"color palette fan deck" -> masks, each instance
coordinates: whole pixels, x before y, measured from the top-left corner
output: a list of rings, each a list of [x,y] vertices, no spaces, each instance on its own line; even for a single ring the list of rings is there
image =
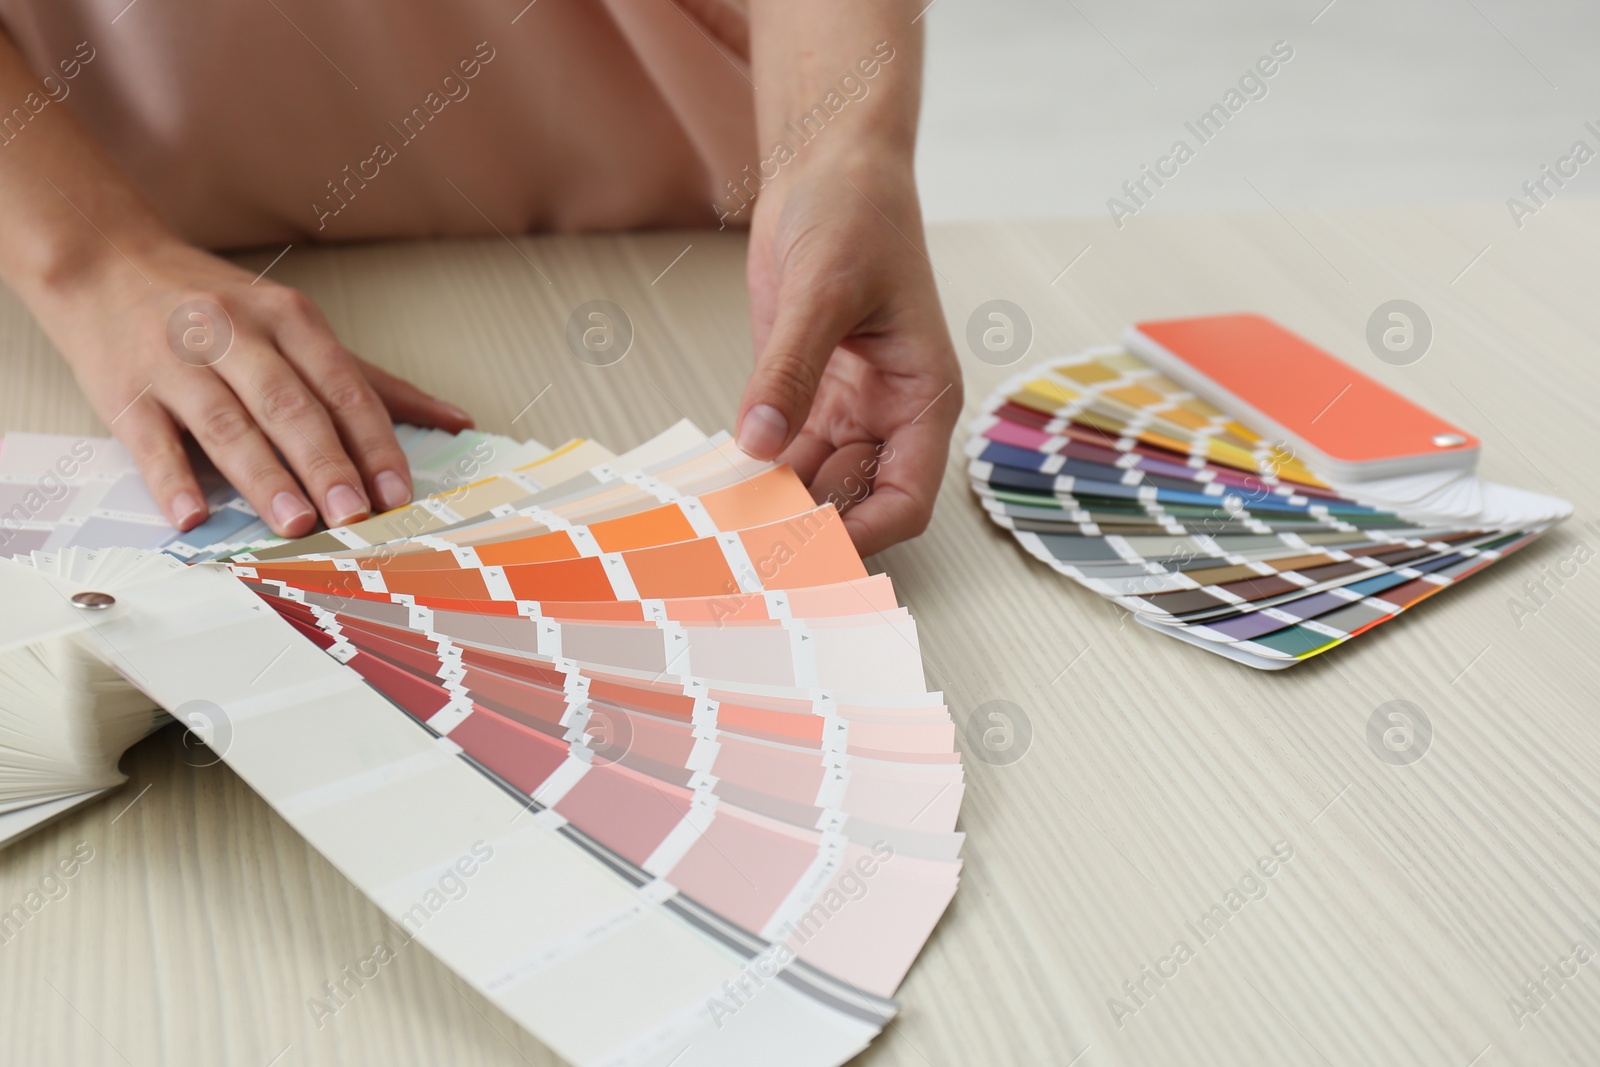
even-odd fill
[[[1144,626],[1253,667],[1272,670],[1294,665],[1365,633],[1519,549],[1572,512],[1568,502],[1484,481],[1475,474],[1478,441],[1259,315],[1237,315],[1141,324],[1129,331],[1126,344],[1047,362],[1009,379],[988,399],[967,443],[970,483],[986,512],[1034,557],[1128,611]]]
[[[54,738],[12,713],[13,755],[0,755],[0,838],[12,839],[118,782],[117,756],[162,719],[151,702],[194,727],[245,780],[393,919],[494,1003],[572,1063],[618,1065],[837,1065],[859,1052],[895,1013],[894,993],[956,891],[962,771],[948,708],[925,685],[916,627],[886,576],[868,574],[832,506],[818,507],[792,470],[757,461],[684,422],[621,456],[588,439],[550,450],[531,441],[400,428],[421,497],[414,505],[292,542],[277,542],[225,483],[211,481],[211,519],[183,536],[167,528],[124,452],[110,441],[10,434],[0,452],[0,503],[13,509],[1,535],[0,590],[15,607],[0,634],[0,704],[49,706],[70,737]],[[436,892],[450,871],[470,888],[457,902]],[[108,594],[109,608],[84,611],[84,592]]]

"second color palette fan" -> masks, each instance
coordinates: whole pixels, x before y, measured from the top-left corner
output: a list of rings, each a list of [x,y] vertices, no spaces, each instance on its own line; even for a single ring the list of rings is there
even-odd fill
[[[1572,511],[1565,501],[1481,480],[1475,472],[1478,440],[1272,322],[1254,314],[1142,323],[1128,331],[1126,344],[1053,360],[1013,377],[989,398],[967,444],[971,484],[986,513],[1037,559],[1125,609],[1146,627],[1251,667],[1280,670],[1319,655],[1371,630],[1528,544]]]

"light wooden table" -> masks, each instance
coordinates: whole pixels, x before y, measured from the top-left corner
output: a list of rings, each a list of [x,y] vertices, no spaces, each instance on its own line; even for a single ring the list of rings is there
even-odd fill
[[[1594,720],[1600,562],[1584,563],[1520,626],[1511,606],[1525,582],[1600,536],[1578,525],[1596,515],[1600,206],[1564,199],[1517,233],[1500,205],[1328,216],[1139,217],[1118,233],[1102,220],[938,228],[930,247],[957,342],[978,303],[1004,297],[1027,310],[1036,331],[1031,359],[1112,341],[1132,319],[1252,308],[1274,316],[1483,436],[1487,475],[1576,500],[1579,518],[1535,548],[1335,654],[1280,674],[1259,674],[1146,632],[1029,559],[983,518],[953,457],[933,529],[878,558],[919,620],[931,686],[943,689],[960,722],[987,700],[1013,701],[1032,723],[1032,747],[1010,766],[969,760],[964,887],[902,990],[905,1012],[861,1062],[875,1067],[973,1064],[1378,1064],[1447,1067],[1600,1063],[1600,749]],[[80,841],[95,857],[0,956],[0,1061],[9,1064],[552,1064],[554,1057],[414,947],[319,1030],[306,1001],[387,935],[382,916],[224,767],[190,768],[166,736],[131,753],[125,790],[0,855],[0,905],[19,898]],[[273,274],[314,294],[352,348],[469,407],[489,429],[525,431],[551,443],[583,433],[626,448],[683,414],[710,428],[731,419],[749,358],[740,238],[664,233],[614,238],[491,240],[290,251]],[[22,308],[6,298],[0,301],[0,427],[102,433]],[[561,334],[571,308],[597,297],[629,311],[639,339],[622,364],[594,369],[568,356]],[[1438,333],[1423,361],[1401,369],[1378,363],[1362,340],[1370,311],[1396,296],[1418,302]],[[1397,697],[1422,706],[1434,728],[1430,750],[1407,767],[1381,762],[1367,742],[1368,718]],[[1209,940],[1190,929],[1274,848],[1291,853]],[[1508,1000],[1564,965],[1576,941],[1593,957],[1520,1019]],[[964,353],[970,411],[1005,373]],[[548,384],[551,389],[513,428],[508,422]],[[1191,958],[1161,963],[1182,940]]]

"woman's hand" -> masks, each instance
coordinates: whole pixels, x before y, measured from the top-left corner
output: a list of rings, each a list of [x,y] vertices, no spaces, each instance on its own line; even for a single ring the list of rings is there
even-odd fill
[[[923,531],[930,519],[962,401],[960,372],[941,310],[926,246],[912,167],[920,102],[923,0],[808,0],[751,0],[751,64],[760,164],[745,168],[742,189],[758,173],[762,185],[755,200],[747,265],[757,363],[740,405],[737,440],[753,456],[787,460],[806,479],[816,500],[837,502],[856,547],[866,556]]]
[[[148,248],[126,247],[127,256],[107,254],[56,280],[32,303],[42,325],[69,363],[92,406],[134,456],[156,500],[176,527],[187,530],[205,519],[208,509],[181,440],[185,429],[277,535],[291,537],[311,532],[318,515],[333,526],[406,504],[412,493],[408,464],[390,426],[394,419],[456,431],[472,424],[466,413],[361,360],[340,345],[320,310],[304,294],[252,274],[172,238]]]
[[[757,201],[751,230],[748,272],[757,362],[741,403],[737,440],[743,449],[761,458],[778,457],[794,466],[818,501],[834,500],[859,551],[866,556],[922,532],[928,523],[944,471],[951,435],[962,405],[961,378],[926,255],[919,205],[909,164],[892,155],[867,154],[843,160],[819,156],[794,164],[804,169],[764,190]]]
[[[66,108],[50,107],[0,153],[0,279],[23,298],[72,369],[95,409],[134,456],[152,492],[174,526],[187,530],[206,518],[207,507],[181,441],[185,429],[277,534],[294,537],[311,531],[318,513],[334,525],[406,503],[412,493],[408,465],[391,429],[391,417],[453,430],[471,425],[468,415],[357,359],[338,344],[321,312],[303,296],[180,242]],[[0,98],[20,100],[38,88],[35,74],[0,30]]]

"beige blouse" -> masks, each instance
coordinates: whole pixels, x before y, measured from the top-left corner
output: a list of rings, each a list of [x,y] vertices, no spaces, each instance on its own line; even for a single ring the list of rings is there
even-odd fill
[[[0,0],[0,22],[42,78],[42,105],[69,107],[181,236],[213,249],[292,242],[716,224],[725,187],[756,154],[745,14],[732,0],[115,0]],[[3,140],[14,137],[27,112],[7,120]]]

